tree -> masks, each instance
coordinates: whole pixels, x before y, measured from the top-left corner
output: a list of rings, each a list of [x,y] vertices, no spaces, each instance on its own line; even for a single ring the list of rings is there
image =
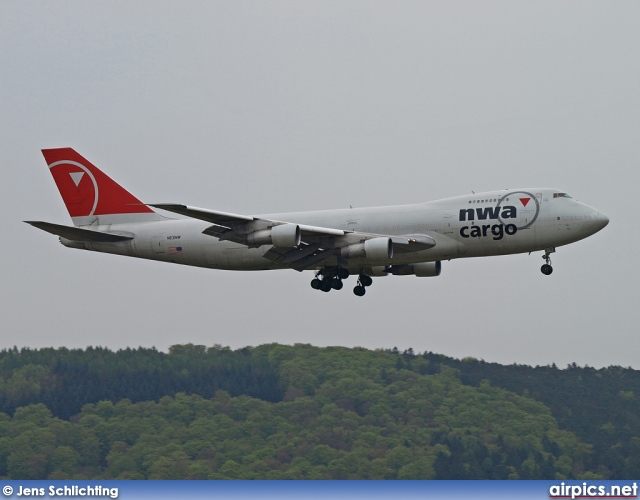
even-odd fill
[[[56,473],[56,478],[62,478],[60,472],[67,478],[72,478],[76,472],[81,459],[80,453],[68,446],[58,446],[56,449],[51,458],[50,463],[51,475]]]

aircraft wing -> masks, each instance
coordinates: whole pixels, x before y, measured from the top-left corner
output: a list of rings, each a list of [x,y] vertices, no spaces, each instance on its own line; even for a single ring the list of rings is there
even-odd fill
[[[239,243],[245,243],[246,239],[241,236],[257,230],[270,228],[276,225],[287,224],[283,222],[243,215],[205,209],[177,204],[150,204],[152,207],[183,215],[212,223],[213,225],[206,229],[203,233],[225,240],[235,241]],[[325,236],[343,236],[346,232],[341,230],[298,224],[302,237]]]
[[[223,240],[227,240],[252,247],[256,247],[266,244],[274,245],[265,254],[266,258],[285,266],[301,271],[332,257],[339,256],[342,248],[376,238],[387,238],[391,240],[394,252],[404,253],[421,251],[435,246],[435,240],[427,235],[400,236],[348,231],[339,229],[299,224],[288,221],[278,221],[205,209],[177,204],[150,204],[149,206],[212,223],[203,233]],[[290,237],[285,244],[279,245],[273,236],[276,232],[289,233]]]
[[[306,237],[297,248],[287,249],[273,247],[265,253],[264,257],[296,270],[302,271],[314,265],[318,265],[331,257],[340,256],[341,248],[353,243],[342,243],[346,240],[350,240],[356,243],[375,238],[389,238],[392,243],[394,253],[418,252],[435,246],[435,240],[425,235],[419,238],[399,236],[390,236],[378,234],[351,232],[344,232],[347,238],[333,239],[322,238],[321,242],[314,243],[314,235],[316,240],[320,240],[317,233]]]
[[[240,223],[257,220],[257,219],[253,217],[205,209],[178,204],[150,204],[149,206],[160,209],[194,218],[213,223],[213,224],[230,227],[229,224]]]

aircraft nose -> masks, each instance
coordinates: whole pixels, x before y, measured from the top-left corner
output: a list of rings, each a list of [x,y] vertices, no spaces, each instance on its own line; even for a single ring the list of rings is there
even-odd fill
[[[600,230],[602,229],[609,223],[609,219],[606,215],[601,212],[598,212],[595,219],[598,229],[596,230]]]
[[[590,218],[587,222],[586,226],[587,227],[591,235],[601,230],[609,223],[609,219],[606,215],[599,211],[594,210]]]

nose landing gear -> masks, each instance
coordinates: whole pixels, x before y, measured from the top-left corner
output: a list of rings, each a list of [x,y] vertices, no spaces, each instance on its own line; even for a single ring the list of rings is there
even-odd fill
[[[553,270],[553,266],[552,268],[551,263],[550,254],[554,252],[556,248],[553,247],[545,249],[545,254],[541,257],[545,260],[545,264],[541,266],[541,271],[544,275],[548,275],[552,274]]]

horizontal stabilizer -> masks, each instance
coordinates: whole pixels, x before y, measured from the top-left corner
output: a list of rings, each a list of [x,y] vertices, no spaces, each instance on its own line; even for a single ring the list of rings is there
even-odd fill
[[[130,240],[134,237],[124,236],[73,227],[38,221],[24,221],[27,223],[42,230],[69,240],[101,242],[117,242]]]

